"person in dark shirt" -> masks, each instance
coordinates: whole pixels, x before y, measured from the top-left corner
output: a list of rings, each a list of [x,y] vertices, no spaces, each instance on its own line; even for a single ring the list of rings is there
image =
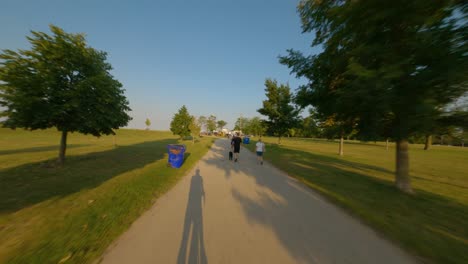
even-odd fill
[[[231,142],[232,145],[234,150],[233,149],[234,155],[234,162],[237,162],[239,157],[240,147],[240,143],[241,145],[242,140],[238,133],[236,133]]]

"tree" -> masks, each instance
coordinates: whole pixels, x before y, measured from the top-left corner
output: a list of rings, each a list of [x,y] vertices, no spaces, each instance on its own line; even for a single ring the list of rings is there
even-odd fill
[[[249,134],[252,134],[256,136],[260,136],[264,134],[266,130],[262,120],[261,121],[260,117],[252,117],[248,122],[248,126]]]
[[[248,125],[250,121],[248,118],[244,117],[240,116],[242,117],[237,118],[236,122],[235,123],[234,130],[238,130],[239,131],[248,133],[249,132],[244,129],[248,128]]]
[[[205,116],[201,116],[198,118],[198,122],[202,130],[205,129],[206,129],[207,119]]]
[[[151,122],[149,118],[146,118],[145,124],[146,126],[146,130],[149,130],[151,125]]]
[[[58,160],[59,164],[64,164],[67,142],[67,136],[69,132],[77,132],[97,136],[114,134],[113,130],[126,125],[131,118],[127,113],[130,109],[121,84],[110,74],[111,66],[106,60],[107,56],[106,52],[95,50],[87,45],[84,34],[73,34],[64,32],[61,28],[51,25],[52,36],[42,32],[31,31],[32,36],[27,37],[32,46],[30,50],[21,50],[17,52],[10,50],[4,50],[0,57],[0,105],[7,109],[3,113],[7,118],[3,124],[6,127],[33,130],[55,127],[61,132],[60,148]]]
[[[338,153],[340,156],[344,156],[344,138],[348,135],[353,132],[353,127],[352,120],[341,120],[337,118],[337,115],[329,115],[327,119],[321,122],[321,127],[323,131],[323,134],[326,138],[331,139],[339,138],[340,140],[339,144]]]
[[[190,132],[192,137],[192,141],[193,143],[195,142],[195,138],[198,137],[201,131],[201,127],[199,122],[195,116],[193,116],[192,115],[191,120],[189,127]]]
[[[219,120],[218,122],[217,120],[217,127],[220,131],[221,130],[226,126],[227,122],[223,120]]]
[[[192,122],[192,117],[189,113],[185,105],[183,105],[174,116],[170,124],[170,129],[173,133],[174,135],[178,135],[182,138],[190,136],[191,132],[190,131],[190,126]]]
[[[451,109],[446,109],[441,115],[435,122],[431,124],[431,127],[427,128],[425,135],[425,145],[424,150],[429,150],[432,143],[432,135],[439,135],[442,137],[446,135],[458,141],[463,142],[463,131],[468,129],[468,106],[462,106],[460,107],[455,107]]]
[[[207,125],[206,123],[207,129],[210,132],[212,132],[216,130],[216,116],[212,115],[210,115],[207,120]]]
[[[409,174],[408,139],[412,135],[422,132],[441,115],[440,109],[457,99],[467,91],[467,74],[468,62],[466,58],[468,43],[466,39],[468,25],[463,20],[468,10],[464,1],[455,1],[447,0],[431,2],[421,0],[409,1],[400,0],[390,1],[346,1],[342,0],[320,1],[302,0],[298,7],[302,22],[303,32],[315,32],[314,46],[323,46],[323,52],[318,55],[305,57],[299,52],[290,50],[289,55],[279,60],[289,66],[293,72],[310,80],[302,91],[310,99],[325,97],[341,120],[353,118],[360,135],[375,138],[386,122],[384,117],[391,116],[391,136],[396,142],[396,162],[395,185],[404,192],[412,192]]]
[[[289,129],[295,126],[298,122],[299,109],[292,105],[292,96],[288,85],[278,85],[276,80],[266,79],[265,84],[265,91],[268,99],[263,101],[263,108],[256,110],[261,114],[268,117],[268,121],[267,122],[270,128],[278,137],[278,142],[281,143],[281,137],[287,133]]]
[[[464,146],[464,140],[465,132],[468,128],[468,108],[459,108],[443,114],[437,121],[435,129],[433,130],[434,134],[440,135],[441,139],[439,143],[443,145],[446,141],[448,144],[454,144]]]
[[[244,117],[240,117],[236,120],[234,130],[242,131],[242,133],[247,134],[259,135],[263,135],[265,132],[265,126],[262,120],[258,117],[248,118]]]
[[[319,136],[319,132],[318,121],[316,117],[316,115],[313,109],[309,109],[309,116],[306,117],[301,120],[299,126],[300,129],[299,134],[303,137],[317,137]]]
[[[290,128],[288,131],[288,136],[293,137],[295,137],[297,133],[298,129],[296,128]]]

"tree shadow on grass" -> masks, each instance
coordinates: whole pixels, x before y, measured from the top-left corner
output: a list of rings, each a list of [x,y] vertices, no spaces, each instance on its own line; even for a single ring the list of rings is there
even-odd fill
[[[48,146],[34,147],[21,149],[1,150],[0,151],[0,155],[7,155],[25,153],[38,152],[53,151],[57,151],[57,154],[60,147],[59,145],[51,145],[53,146]],[[74,148],[89,146],[89,144],[69,144],[68,146],[67,144],[67,149]]]
[[[28,206],[39,203],[52,197],[61,196],[65,196],[77,192],[83,189],[93,188],[112,178],[125,172],[144,167],[146,165],[164,158],[167,152],[167,144],[177,143],[177,139],[165,139],[163,140],[152,141],[126,146],[120,146],[108,151],[90,153],[85,155],[71,156],[67,157],[65,165],[61,167],[48,168],[44,168],[43,162],[34,163],[22,165],[17,167],[0,170],[0,185],[3,189],[0,193],[0,213],[14,212]]]
[[[185,152],[184,155],[184,161],[183,159],[184,163],[185,163],[185,162],[189,157],[191,154],[190,152]]]
[[[286,147],[281,145],[275,144],[269,144],[268,147],[269,151],[275,151],[284,153],[285,155],[289,155],[288,158],[290,160],[305,160],[314,159],[321,162],[325,162],[329,166],[344,166],[358,169],[363,170],[372,170],[385,173],[392,174],[395,172],[382,167],[366,164],[345,160],[344,158],[317,154],[313,153]],[[291,155],[295,153],[296,155]],[[298,153],[301,155],[297,155]]]
[[[432,182],[436,184],[448,185],[449,186],[465,189],[468,189],[468,186],[465,186],[451,183],[444,181],[438,181],[431,179],[421,177],[417,176],[412,176],[413,179],[417,179],[419,180]]]
[[[310,142],[327,143],[339,145],[340,141],[339,139],[329,139],[309,138],[288,138],[290,141],[295,142],[303,142],[307,143]],[[373,141],[367,141],[349,140],[345,140],[344,143],[345,145],[349,144],[356,145],[368,146],[372,147],[385,148],[385,141],[377,141],[377,143]],[[389,147],[391,147],[396,142],[389,142]]]
[[[468,206],[447,197],[415,188],[416,195],[406,195],[395,188],[393,182],[393,174],[390,174],[388,180],[374,177],[369,169],[382,170],[367,165],[346,161],[338,157],[334,158],[288,148],[274,149],[270,148],[267,152],[282,151],[274,155],[266,156],[272,164],[300,180],[310,187],[320,192],[325,197],[365,222],[387,237],[408,249],[414,254],[433,261],[443,263],[468,263],[468,254],[466,250],[468,243]],[[257,185],[268,188],[280,198],[273,199],[266,193],[259,193],[260,199],[254,200],[234,189],[232,195],[242,206],[250,221],[268,226],[274,230],[281,242],[296,259],[309,263],[321,259],[326,259],[326,255],[334,256],[333,250],[338,247],[352,249],[355,258],[365,253],[357,246],[359,242],[345,238],[351,234],[344,224],[333,225],[329,217],[331,213],[324,209],[315,197],[310,198],[313,194],[303,190],[299,192],[292,190],[297,189],[289,177],[256,176],[245,174],[255,178]],[[349,166],[362,169],[362,171],[348,170]],[[338,262],[346,262],[346,260],[334,259]],[[457,189],[461,192],[467,190]],[[370,244],[368,250],[372,251]]]

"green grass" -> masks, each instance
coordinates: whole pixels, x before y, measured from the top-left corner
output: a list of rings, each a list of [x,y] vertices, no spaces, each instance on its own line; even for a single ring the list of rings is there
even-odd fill
[[[109,136],[98,138],[76,134],[69,135],[66,164],[62,167],[50,166],[51,161],[57,158],[60,134],[52,130],[31,132],[19,130],[0,129],[0,263],[59,263],[62,259],[69,263],[82,263],[91,262],[100,256],[113,240],[126,230],[133,221],[152,205],[155,199],[171,188],[208,150],[213,140],[205,137],[193,145],[191,141],[181,142],[187,145],[186,160],[180,170],[167,167],[166,145],[180,142],[171,133],[155,131],[120,130],[115,137]]]
[[[393,144],[387,152],[384,143],[373,143],[345,142],[345,157],[338,157],[338,143],[324,140],[304,139],[282,139],[282,145],[276,145],[277,138],[264,138],[267,148],[264,158],[290,175],[300,180],[375,229],[379,233],[388,238],[425,262],[434,263],[468,263],[468,149],[458,147],[436,146],[425,152],[422,145],[410,145],[410,172],[415,195],[407,195],[400,192],[394,187],[395,150]],[[253,151],[255,140],[247,147]]]

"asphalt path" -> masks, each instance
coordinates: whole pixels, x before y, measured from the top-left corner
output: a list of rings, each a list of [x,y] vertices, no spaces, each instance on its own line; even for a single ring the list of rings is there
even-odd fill
[[[228,160],[229,140],[219,139],[214,143],[212,148],[197,164],[175,187],[162,197],[145,213],[118,239],[110,246],[100,260],[101,263],[117,264],[122,263],[203,263],[348,263],[416,263],[413,258],[340,209],[326,201],[313,191],[266,162],[262,165],[257,164],[255,155],[242,147],[239,162],[235,163]]]

